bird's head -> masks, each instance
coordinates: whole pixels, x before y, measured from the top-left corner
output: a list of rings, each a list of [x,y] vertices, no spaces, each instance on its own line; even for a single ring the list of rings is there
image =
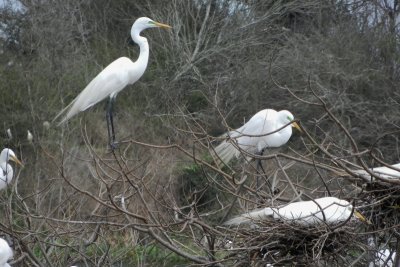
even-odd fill
[[[15,154],[11,149],[6,148],[2,151],[1,155],[2,159],[4,156],[6,162],[7,161],[12,161],[21,166],[23,166],[23,165],[19,159],[17,158]]]
[[[301,132],[303,132],[302,131],[298,123],[297,122],[293,122],[292,121],[294,121],[294,117],[291,112],[290,112],[286,110],[283,110],[279,112],[280,116],[281,120],[282,118],[282,123],[286,124],[291,122],[291,125],[291,126],[295,128]]]
[[[132,27],[132,29],[136,29],[139,31],[141,31],[148,28],[160,27],[161,28],[172,28],[169,25],[157,22],[149,18],[145,17],[140,17],[142,18],[138,18],[134,23]]]
[[[369,224],[371,224],[371,223],[365,216],[360,213],[357,209],[353,208],[353,205],[349,202],[345,200],[341,199],[337,199],[336,201],[335,199],[335,203],[339,205],[340,206],[346,207],[346,212],[348,215],[349,216],[352,214],[358,219],[361,221],[365,222]]]

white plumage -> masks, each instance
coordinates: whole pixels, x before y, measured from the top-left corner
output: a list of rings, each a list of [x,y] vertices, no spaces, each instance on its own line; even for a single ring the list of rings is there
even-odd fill
[[[294,122],[290,125],[289,123],[294,120],[294,116],[287,110],[283,110],[278,112],[272,109],[265,109],[255,114],[250,120],[241,127],[225,134],[229,138],[224,141],[215,148],[215,152],[223,163],[227,164],[234,157],[239,157],[242,149],[250,154],[254,154],[262,152],[264,148],[271,147],[279,147],[287,143],[292,134],[292,127],[300,128],[296,122]],[[274,133],[273,132],[287,124],[289,125]],[[239,151],[231,142],[235,142],[240,149]]]
[[[1,190],[7,187],[13,179],[13,169],[9,163],[8,165],[8,161],[13,161],[20,165],[22,165],[22,164],[18,159],[15,154],[11,149],[6,148],[5,147],[0,154],[0,190]]]
[[[33,137],[32,133],[28,130],[27,131],[27,141],[30,143],[34,142],[33,141]]]
[[[76,98],[55,117],[54,121],[61,115],[65,114],[59,123],[59,125],[64,123],[80,112],[85,110],[108,97],[115,98],[118,93],[128,85],[137,81],[143,74],[147,66],[149,55],[149,46],[146,38],[141,36],[140,35],[141,31],[148,28],[159,27],[170,28],[170,26],[157,22],[145,17],[141,17],[134,22],[131,29],[131,36],[134,42],[138,44],[140,48],[140,54],[138,59],[134,62],[126,57],[119,58],[113,62],[100,72],[86,87]]]
[[[270,219],[277,220],[281,220],[285,222],[306,226],[322,224],[336,224],[348,220],[353,211],[353,206],[348,201],[339,199],[335,197],[325,197],[323,198],[319,198],[312,201],[304,201],[296,202],[274,208],[270,208],[270,207],[245,213],[230,220],[224,223],[226,225],[234,225],[247,224],[259,220],[265,220]],[[368,221],[358,211],[354,210],[354,215],[361,220]]]
[[[398,164],[390,165],[394,168],[385,167],[387,166],[372,168],[368,169],[373,173],[380,177],[388,179],[399,179],[400,177],[400,172],[397,170],[400,170],[400,163],[396,163]],[[371,175],[365,170],[356,170],[355,173],[359,174],[368,179],[372,178],[371,177]]]
[[[10,266],[7,262],[9,259],[13,257],[13,252],[11,248],[8,244],[4,239],[0,238],[0,267],[10,267]]]
[[[396,252],[395,251],[391,251],[388,249],[382,249],[377,253],[377,257],[375,261],[375,266],[380,267],[393,267],[395,262],[396,254]]]

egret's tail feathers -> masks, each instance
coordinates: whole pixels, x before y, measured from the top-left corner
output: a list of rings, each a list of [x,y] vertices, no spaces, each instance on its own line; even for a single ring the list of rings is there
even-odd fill
[[[57,114],[52,121],[53,124],[59,117],[63,116],[63,117],[57,124],[57,126],[60,126],[66,122],[73,116],[78,112],[72,114],[71,109],[72,111],[72,106],[76,101],[76,99],[75,99]]]
[[[217,157],[217,163],[219,167],[221,167],[225,164],[228,164],[232,159],[235,155],[237,157],[239,154],[239,152],[237,148],[230,142],[225,140],[215,148],[215,153]]]
[[[232,226],[251,223],[254,220],[266,220],[268,217],[273,215],[273,210],[270,208],[266,208],[258,210],[257,210],[246,213],[231,219],[225,222],[224,225]]]

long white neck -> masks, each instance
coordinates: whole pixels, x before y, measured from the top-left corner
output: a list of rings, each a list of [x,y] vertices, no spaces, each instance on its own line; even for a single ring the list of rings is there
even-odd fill
[[[3,162],[1,163],[0,164],[0,172],[3,172],[1,173],[0,174],[0,189],[4,189],[1,187],[4,186],[6,184],[10,184],[13,178],[13,170],[10,164],[5,163],[7,162]]]
[[[0,164],[5,163],[7,163],[9,159],[9,151],[8,149],[4,149],[1,151],[0,158]]]
[[[136,72],[135,75],[138,78],[143,75],[143,74],[147,67],[149,56],[149,47],[148,42],[146,38],[140,35],[141,30],[136,28],[134,24],[131,31],[131,36],[134,42],[138,44],[140,48],[140,53],[138,58],[135,63]]]

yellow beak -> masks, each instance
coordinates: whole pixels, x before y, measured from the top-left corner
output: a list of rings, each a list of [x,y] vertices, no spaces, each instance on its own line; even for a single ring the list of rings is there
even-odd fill
[[[17,164],[21,166],[23,166],[23,165],[20,160],[16,157],[14,156],[10,156],[10,160],[15,162]]]
[[[356,210],[354,210],[354,216],[358,218],[358,219],[367,223],[367,224],[371,224],[371,222],[367,219],[359,212]]]
[[[298,123],[296,122],[294,122],[290,125],[300,131],[302,133],[303,132],[300,127]]]
[[[154,24],[158,27],[165,28],[169,29],[172,28],[172,27],[166,24],[161,23],[157,22],[154,22]]]

